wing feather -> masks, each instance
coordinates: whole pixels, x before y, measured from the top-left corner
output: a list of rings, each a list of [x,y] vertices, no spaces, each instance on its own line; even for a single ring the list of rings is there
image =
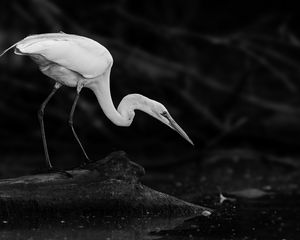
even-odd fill
[[[58,64],[68,69],[76,72],[87,78],[93,78],[102,74],[112,63],[112,57],[106,48],[94,40],[84,37],[62,33],[58,33],[54,34],[42,34],[29,36],[17,43],[15,53],[22,55],[41,55],[51,62]]]

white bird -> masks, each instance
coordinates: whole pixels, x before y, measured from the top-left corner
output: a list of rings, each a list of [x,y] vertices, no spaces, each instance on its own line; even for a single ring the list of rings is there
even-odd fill
[[[184,138],[193,145],[191,140],[181,127],[175,122],[165,107],[160,103],[139,94],[130,94],[124,97],[116,110],[111,97],[110,86],[110,74],[113,63],[113,59],[109,51],[103,46],[97,42],[89,38],[71,34],[66,34],[62,33],[51,33],[32,35],[27,37],[11,46],[2,53],[0,57],[14,47],[14,54],[30,56],[38,65],[41,72],[51,78],[56,82],[52,91],[42,104],[39,111],[39,119],[47,167],[51,170],[53,169],[48,152],[43,119],[44,111],[46,105],[59,88],[63,85],[77,88],[77,92],[69,117],[69,124],[75,137],[85,156],[87,162],[91,161],[90,160],[73,127],[73,115],[81,91],[83,87],[91,89],[94,93],[105,115],[117,126],[130,126],[135,115],[135,110],[140,110],[157,119],[179,133]]]

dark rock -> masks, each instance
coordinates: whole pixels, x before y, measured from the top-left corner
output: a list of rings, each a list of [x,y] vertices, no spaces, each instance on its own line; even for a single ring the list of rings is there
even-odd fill
[[[186,202],[171,196],[154,190],[145,186],[140,183],[140,177],[145,174],[144,168],[129,160],[124,152],[114,152],[105,158],[89,165],[81,169],[77,169],[66,171],[74,177],[70,178],[60,173],[56,173],[40,174],[0,180],[0,215],[3,219],[6,218],[34,217],[38,215],[43,216],[55,216],[102,215],[104,214],[117,215],[123,214],[128,215],[148,215],[171,216],[189,216],[202,215],[207,216],[211,214],[212,210]]]

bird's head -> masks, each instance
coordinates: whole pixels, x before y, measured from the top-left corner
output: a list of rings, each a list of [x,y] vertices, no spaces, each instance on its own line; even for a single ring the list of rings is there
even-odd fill
[[[151,115],[177,132],[185,139],[190,143],[193,145],[195,145],[194,144],[187,134],[185,132],[175,121],[171,116],[165,106],[158,102],[154,101],[154,103],[151,109],[152,113]]]
[[[139,94],[129,94],[123,98],[121,102],[118,107],[118,111],[122,117],[122,122],[119,126],[129,126],[132,122],[135,115],[135,110],[139,110],[144,112],[155,118],[161,122],[168,126],[177,132],[185,139],[190,143],[194,145],[192,141],[185,132],[175,121],[171,116],[165,106],[159,102],[156,101]]]

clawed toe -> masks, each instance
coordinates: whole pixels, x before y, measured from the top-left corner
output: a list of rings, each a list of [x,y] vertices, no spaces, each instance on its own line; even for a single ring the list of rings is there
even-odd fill
[[[66,171],[58,169],[53,168],[49,168],[51,169],[48,169],[48,173],[58,173],[63,175],[68,178],[73,178],[72,174],[71,174]]]

